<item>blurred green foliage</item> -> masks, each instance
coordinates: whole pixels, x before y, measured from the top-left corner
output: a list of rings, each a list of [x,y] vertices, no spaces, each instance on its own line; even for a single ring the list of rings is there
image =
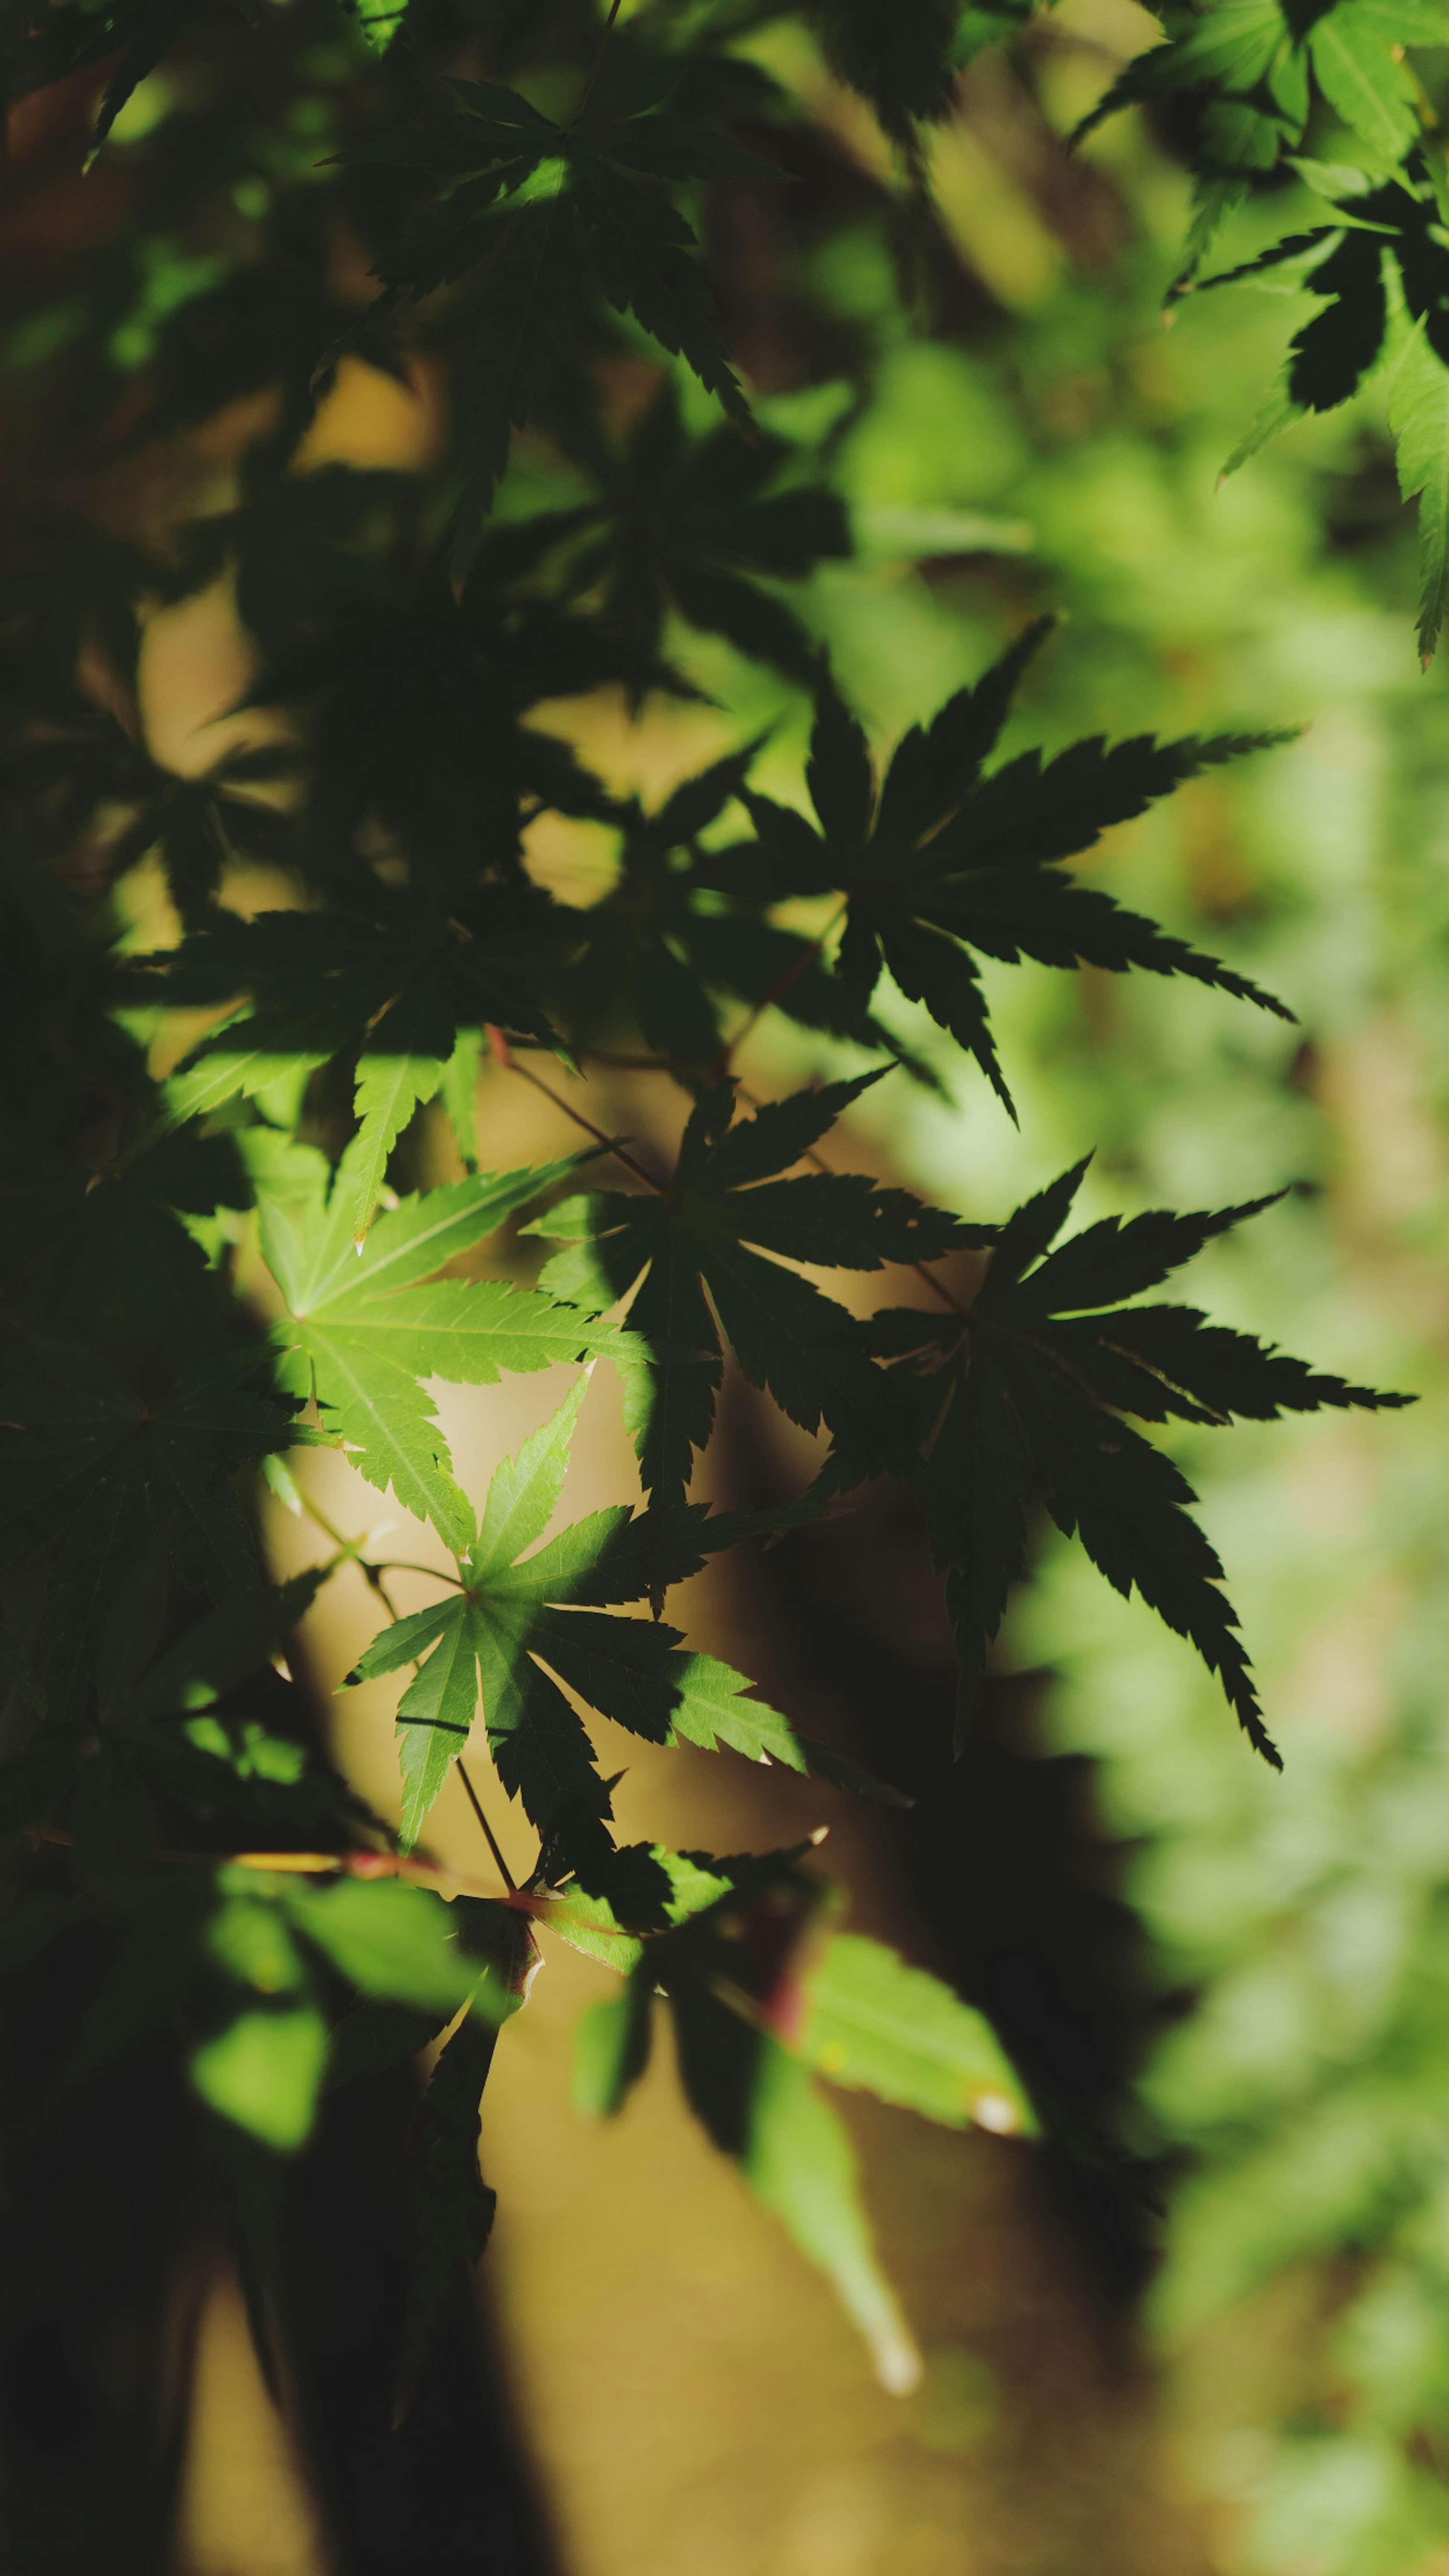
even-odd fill
[[[1095,1146],[1083,1211],[1222,1201],[1291,1183],[1288,1199],[1201,1260],[1188,1289],[1221,1317],[1422,1395],[1409,1416],[1170,1436],[1239,1585],[1287,1774],[1248,1764],[1195,1660],[1052,1533],[1006,1628],[1005,1664],[1052,1669],[1052,1741],[1095,1757],[1106,1824],[1132,1851],[1127,1890],[1153,1942],[1162,1987],[1196,1999],[1143,2078],[1126,2130],[1134,2150],[1181,2158],[1151,2320],[1176,2376],[1193,2481],[1239,2509],[1231,2565],[1271,2576],[1410,2576],[1449,2539],[1449,1847],[1449,1462],[1445,1449],[1449,923],[1442,669],[1421,676],[1409,634],[1416,581],[1412,522],[1396,501],[1385,388],[1300,424],[1224,483],[1222,467],[1311,298],[1277,291],[1162,310],[1182,242],[1186,185],[1141,126],[1089,146],[1126,207],[1129,244],[1111,266],[1077,265],[1029,310],[998,311],[967,347],[913,337],[898,309],[885,219],[834,234],[810,261],[810,291],[874,343],[877,371],[864,409],[825,386],[760,405],[773,431],[826,443],[859,540],[854,558],[818,567],[804,609],[883,743],[973,673],[1030,606],[1061,606],[1067,626],[1030,674],[1007,745],[1100,729],[1302,725],[1293,748],[1187,789],[1099,858],[1092,881],[1190,935],[1291,1001],[1299,1032],[1151,979],[983,969],[1005,1054],[1019,1068],[1020,1137],[981,1084],[862,1105],[920,1188],[982,1217]],[[751,726],[784,717],[775,757],[788,778],[800,743],[777,681],[683,631],[670,647]],[[1238,258],[1314,215],[1308,196],[1243,209],[1224,248]],[[899,1032],[930,1059],[931,1023],[900,1013]]]
[[[1007,1627],[1007,1662],[1053,1669],[1053,1740],[1096,1757],[1107,1824],[1133,1849],[1128,1888],[1155,1945],[1163,1985],[1198,1997],[1142,2081],[1133,2145],[1184,2152],[1152,2314],[1178,2369],[1196,2479],[1244,2508],[1235,2566],[1327,2576],[1408,2576],[1449,2535],[1449,2152],[1442,2109],[1449,2066],[1449,1764],[1444,1172],[1449,1079],[1443,677],[1420,677],[1405,628],[1415,583],[1410,534],[1395,505],[1381,396],[1296,429],[1219,490],[1216,475],[1284,336],[1281,302],[1189,305],[1165,335],[1160,303],[1181,235],[1173,176],[1141,133],[1112,154],[1136,239],[1107,276],[1075,274],[1035,311],[1012,315],[978,354],[905,341],[887,347],[873,405],[842,441],[839,470],[854,507],[977,508],[1032,528],[1032,553],[914,571],[850,563],[816,575],[817,609],[840,667],[887,732],[960,679],[1022,595],[1063,602],[1071,620],[1027,683],[1028,719],[1055,740],[1088,725],[1305,724],[1294,748],[1186,791],[1100,860],[1099,881],[1180,929],[1207,914],[1219,951],[1293,1003],[1299,1034],[1148,981],[985,970],[1008,1055],[1023,1071],[1020,1140],[982,1088],[909,1107],[911,1177],[974,1215],[1096,1144],[1087,1213],[1295,1185],[1289,1198],[1201,1261],[1191,1288],[1220,1315],[1422,1393],[1410,1416],[1239,1433],[1229,1452],[1208,1431],[1173,1434],[1216,1543],[1236,1568],[1287,1774],[1245,1763],[1191,1654],[1114,1595],[1067,1543],[1051,1537]],[[865,232],[816,279],[856,315],[869,308],[881,249]],[[899,1153],[906,1103],[894,1099],[888,1132]],[[1296,2321],[1275,2361],[1284,2293]]]

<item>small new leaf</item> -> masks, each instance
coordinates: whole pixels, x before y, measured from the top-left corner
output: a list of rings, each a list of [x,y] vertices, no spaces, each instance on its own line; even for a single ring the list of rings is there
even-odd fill
[[[644,1618],[610,1616],[602,1606],[635,1600],[698,1563],[692,1522],[682,1521],[677,1561],[669,1564],[667,1539],[645,1553],[629,1547],[627,1506],[599,1512],[537,1545],[562,1493],[572,1434],[588,1379],[582,1375],[561,1408],[495,1471],[475,1537],[458,1552],[460,1591],[382,1631],[357,1663],[356,1678],[368,1680],[425,1657],[398,1705],[397,1724],[403,1785],[402,1842],[410,1849],[465,1743],[481,1704],[494,1763],[508,1793],[519,1798],[549,1858],[578,1873],[585,1887],[618,1888],[604,1825],[612,1811],[587,1732],[563,1689],[640,1737],[660,1744],[685,1739],[711,1750],[724,1746],[804,1772],[809,1754],[786,1718],[753,1696],[746,1678],[715,1658],[687,1650],[678,1630]]]

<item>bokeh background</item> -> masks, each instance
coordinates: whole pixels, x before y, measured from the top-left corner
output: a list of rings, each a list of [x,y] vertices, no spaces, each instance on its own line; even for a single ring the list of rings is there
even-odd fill
[[[724,183],[708,238],[731,332],[765,418],[848,502],[857,550],[790,592],[883,744],[968,677],[1038,608],[1065,613],[1025,690],[1012,739],[1301,725],[1293,745],[1191,785],[1093,859],[1113,891],[1217,949],[1292,1002],[1297,1032],[1190,986],[986,968],[1021,1132],[971,1077],[940,1099],[893,1075],[831,1152],[988,1218],[1094,1147],[1085,1212],[1287,1195],[1193,1274],[1199,1302],[1346,1375],[1420,1392],[1411,1414],[1172,1434],[1229,1571],[1287,1770],[1258,1766],[1192,1656],[1047,1533],[1004,1639],[979,1741],[954,1773],[940,1763],[948,1634],[915,1527],[883,1502],[693,1588],[690,1635],[756,1673],[772,1698],[918,1793],[902,1821],[733,1760],[627,1747],[625,1831],[727,1849],[828,1825],[854,1913],[991,2009],[1049,2112],[1049,2145],[950,2134],[851,2102],[875,2219],[928,2364],[909,2399],[879,2392],[847,2324],[685,2117],[666,2061],[606,2133],[569,2108],[570,2033],[596,1972],[559,1955],[504,2041],[485,2107],[484,2164],[501,2206],[481,2285],[491,2422],[534,2495],[529,2537],[500,2540],[480,2454],[473,2566],[614,2576],[1426,2576],[1449,2569],[1449,1523],[1444,1182],[1449,1074],[1449,738],[1442,677],[1415,660],[1413,542],[1374,397],[1289,433],[1220,489],[1219,469],[1264,396],[1304,300],[1241,289],[1160,312],[1188,202],[1170,121],[1121,117],[1071,157],[1060,140],[1154,25],[1127,0],[1068,0],[963,75],[957,112],[931,144],[936,227],[914,226],[869,111],[831,83],[803,28],[744,39],[806,112],[778,141],[782,184]],[[247,267],[247,224],[326,187],[328,47],[356,41],[316,11],[317,85],[227,160],[245,30],[191,45],[143,84],[90,177],[77,173],[95,83],[72,83],[17,110],[0,229],[7,510],[71,512],[125,540],[231,504],[249,443],[276,421],[275,387],[224,388],[210,414],[128,440],[156,350]],[[186,2278],[185,2453],[171,2562],[186,2576],[318,2576],[353,2565],[297,2432],[259,2380],[225,2251],[213,2247]],[[781,793],[799,776],[803,703],[724,644],[681,628],[669,643],[713,705],[572,704],[556,718],[609,778],[648,794],[768,723]],[[137,716],[157,756],[186,775],[265,720],[242,712],[249,652],[226,582],[144,618]],[[411,472],[435,453],[442,391],[425,365],[401,383],[349,359],[294,463]],[[452,1395],[448,1436],[471,1485],[558,1401],[551,1382]],[[720,1498],[755,1499],[791,1470],[778,1425],[736,1389],[708,1473]],[[490,1161],[565,1150],[570,1133],[544,1101],[492,1071],[480,1103]],[[604,1387],[590,1395],[568,1513],[629,1489],[628,1445]],[[326,1595],[307,1648],[323,1697],[376,1624],[362,1579]],[[335,1721],[339,1753],[382,1809],[397,1804],[382,1693]],[[611,1130],[665,1138],[678,1107],[624,1073],[575,1094]],[[851,1060],[762,1023],[745,1075],[764,1090]],[[534,859],[573,892],[609,883],[608,835],[554,826]],[[525,440],[500,505],[518,515],[571,497],[566,469]],[[377,1496],[322,1458],[310,1497],[348,1532],[377,1526]],[[143,865],[122,891],[132,938],[166,935],[159,884]],[[1232,257],[1292,224],[1281,194],[1235,218]],[[327,1552],[312,1522],[277,1510],[280,1566]],[[470,1866],[474,1833],[462,1803],[438,1809],[440,1851]],[[651,380],[645,355],[618,361],[621,414]],[[446,1136],[426,1131],[419,1173],[447,1176]]]

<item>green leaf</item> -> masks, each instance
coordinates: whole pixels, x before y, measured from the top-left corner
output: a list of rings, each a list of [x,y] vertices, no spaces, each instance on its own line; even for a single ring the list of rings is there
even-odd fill
[[[448,1452],[424,1378],[475,1384],[493,1384],[504,1371],[530,1371],[618,1345],[617,1332],[546,1296],[491,1281],[414,1284],[492,1231],[511,1212],[576,1167],[577,1158],[507,1175],[481,1175],[406,1200],[375,1223],[359,1253],[351,1238],[360,1174],[371,1158],[367,1140],[357,1137],[344,1155],[329,1194],[324,1159],[289,1154],[275,1179],[256,1169],[261,1248],[291,1310],[272,1330],[299,1393],[314,1390],[329,1426],[340,1433],[361,1473],[419,1517],[432,1521],[456,1553],[474,1536],[473,1516],[453,1477]]]
[[[355,1667],[359,1680],[374,1678],[427,1649],[429,1654],[398,1705],[398,1731],[404,1792],[401,1832],[404,1848],[411,1848],[469,1735],[481,1698],[493,1757],[511,1794],[517,1794],[545,1840],[574,1808],[597,1825],[609,1810],[583,1727],[554,1685],[529,1657],[529,1613],[505,1591],[490,1590],[490,1578],[509,1573],[508,1539],[524,1546],[541,1532],[561,1489],[569,1438],[583,1390],[582,1380],[553,1418],[497,1470],[485,1505],[482,1533],[474,1549],[471,1515],[459,1553],[465,1589],[452,1598],[383,1631]]]
[[[404,1851],[410,1850],[455,1761],[465,1747],[478,1707],[476,1618],[472,1605],[465,1599],[447,1602],[437,1645],[399,1701],[397,1725],[403,1792],[400,1839]]]
[[[825,1422],[845,1456],[915,1479],[914,1452],[854,1322],[844,1308],[766,1254],[867,1271],[990,1241],[991,1232],[854,1174],[817,1174],[783,1183],[769,1178],[802,1157],[878,1073],[796,1094],[732,1125],[730,1086],[707,1093],[688,1123],[672,1188],[657,1199],[610,1193],[564,1202],[528,1230],[585,1242],[587,1254],[565,1254],[542,1273],[547,1286],[570,1286],[601,1304],[634,1291],[628,1322],[649,1353],[650,1373],[643,1385],[626,1384],[626,1410],[646,1486],[666,1508],[677,1504],[711,1430],[722,1367],[721,1326],[744,1373],[808,1431]]]
[[[478,1966],[458,1946],[458,1926],[444,1901],[427,1891],[392,1880],[363,1881],[349,1879],[328,1887],[290,1891],[281,1899],[293,1926],[366,1996],[452,2012],[470,1998],[477,1984]]]
[[[802,2252],[824,2271],[868,2342],[884,2385],[900,2392],[913,2385],[920,2363],[898,2307],[876,2259],[847,2134],[811,2084],[808,2070],[773,2033],[799,2021],[798,1955],[827,1891],[799,1866],[806,1845],[793,1850],[728,1858],[660,1853],[673,1890],[665,1921],[625,1963],[631,1990],[583,2034],[575,2079],[588,2107],[614,2109],[644,2060],[648,1995],[656,1983],[667,1993],[673,2019],[678,2069],[687,2100],[716,2145],[729,2155]]]
[[[1273,391],[1248,430],[1226,459],[1221,470],[1220,480],[1225,481],[1246,463],[1283,429],[1301,416],[1300,406],[1294,401],[1285,384]]]
[[[609,1898],[574,1884],[551,1894],[543,1920],[549,1930],[585,1955],[625,1976],[632,1975],[648,1957],[659,1959],[663,1941],[647,1941],[624,1924]],[[659,1934],[687,1925],[732,1895],[740,1874],[755,1865],[714,1861],[706,1853],[682,1854],[654,1845],[644,1852],[662,1899],[654,1907],[649,1932]]]
[[[481,1161],[476,1115],[476,1097],[483,1052],[482,1032],[465,1028],[458,1032],[454,1050],[442,1072],[441,1092],[461,1159],[469,1176],[477,1174]]]
[[[1308,112],[1308,89],[1295,36],[1277,0],[1223,0],[1200,11],[1177,7],[1163,12],[1169,41],[1134,58],[1069,138],[1075,145],[1107,117],[1128,104],[1183,90],[1210,88],[1226,101],[1247,100],[1254,92],[1271,97],[1281,113],[1275,121],[1254,112],[1241,129],[1219,127],[1204,156],[1218,169],[1270,167],[1276,155],[1278,133],[1300,134]],[[1265,162],[1252,127],[1270,124],[1274,133]]]
[[[294,2152],[304,2144],[311,2130],[328,2050],[328,2029],[320,2013],[310,2006],[244,2011],[224,2032],[193,2050],[189,2063],[191,2084],[212,2109],[280,2153]]]
[[[307,1983],[303,1961],[276,1906],[267,1902],[260,1890],[225,1894],[220,1908],[207,1927],[206,1948],[234,1979],[266,1995],[295,1993]]]
[[[1420,137],[1413,79],[1396,55],[1412,37],[1391,9],[1380,9],[1370,0],[1339,0],[1313,24],[1307,43],[1314,74],[1329,103],[1375,154],[1396,163]],[[1449,27],[1439,20],[1438,42],[1449,41]]]
[[[425,295],[452,279],[471,277],[462,365],[462,407],[470,477],[454,565],[461,571],[476,548],[477,525],[507,464],[511,431],[528,419],[536,390],[588,325],[596,298],[634,317],[665,351],[681,356],[739,426],[751,431],[753,419],[729,359],[695,235],[668,193],[669,183],[743,164],[712,122],[662,110],[658,96],[623,103],[604,82],[567,125],[553,125],[516,94],[488,84],[454,84],[460,110],[448,119],[449,182],[375,264],[389,296]],[[437,161],[422,157],[421,166],[437,181]]]
[[[364,1239],[384,1180],[389,1154],[417,1108],[433,1098],[442,1080],[453,1030],[445,1025],[436,1031],[443,1053],[416,1050],[380,1052],[371,1048],[358,1061],[354,1106],[359,1123],[355,1164],[356,1194],[353,1221],[354,1238]],[[401,1043],[405,1003],[386,1015],[383,1033]],[[414,1015],[424,1024],[431,1015],[425,1011]]]
[[[316,1010],[300,1005],[290,1019],[274,1013],[264,1023],[237,1013],[222,1031],[204,1041],[204,1051],[172,1075],[163,1086],[166,1127],[208,1115],[233,1097],[249,1098],[298,1069],[313,1069],[327,1060],[333,1048],[316,1042]]]
[[[798,2249],[825,2274],[868,2345],[881,2383],[891,2393],[904,2394],[917,2384],[921,2368],[919,2353],[894,2293],[879,2264],[860,2193],[854,2153],[844,2127],[813,2086],[804,2067],[773,2040],[763,2042],[753,2095],[748,2138],[740,2161],[755,2195],[779,2220]]]
[[[114,979],[121,998],[153,1005],[232,1004],[163,1087],[162,1117],[128,1149],[132,1159],[169,1128],[338,1058],[361,1061],[372,1149],[390,1120],[406,1116],[408,1077],[390,1057],[417,1057],[417,1080],[437,1089],[427,1065],[449,1060],[459,1031],[490,1023],[550,1046],[554,1036],[508,962],[516,937],[500,918],[501,902],[486,890],[457,889],[447,918],[439,922],[436,903],[377,885],[342,909],[258,914],[247,921],[221,912],[174,950],[123,960]],[[340,746],[349,761],[364,763],[395,758],[366,735],[384,715],[386,745],[396,742],[399,710],[393,702],[374,710],[361,683],[372,674],[351,672],[340,637],[327,666],[330,683],[357,676],[364,741]],[[516,827],[525,781],[496,741],[485,774],[501,773],[494,791],[502,828]],[[388,806],[389,769],[376,781],[364,766],[356,826]],[[562,793],[569,770],[554,764],[553,777]],[[235,1008],[239,991],[252,993],[251,1007]],[[436,760],[439,746],[428,739],[423,756]]]
[[[803,1979],[803,2016],[797,2031],[780,2034],[805,2063],[838,2085],[867,2089],[884,2099],[955,2128],[975,2122],[994,2131],[1030,2131],[1034,2125],[1029,2103],[988,2022],[935,1977],[905,1963],[886,1946],[857,1934],[830,1935]]]
[[[371,5],[371,0],[343,0],[347,13],[354,19],[367,46],[375,53],[386,54],[401,30],[407,14],[407,0],[392,0],[392,5]]]
[[[1080,886],[1054,873],[1062,861],[1093,846],[1104,830],[1141,813],[1184,780],[1283,736],[1245,735],[1159,744],[1145,735],[1109,748],[1100,737],[1078,743],[1045,765],[1034,751],[983,775],[1007,715],[1017,679],[1051,623],[1038,620],[976,685],[956,694],[926,728],[913,727],[896,750],[877,795],[865,736],[837,692],[828,687],[819,697],[807,777],[819,824],[743,788],[779,896],[837,891],[845,897],[846,924],[835,969],[857,1011],[865,1011],[883,969],[974,1057],[1013,1117],[1011,1096],[998,1060],[978,968],[978,957],[1187,975],[1290,1019],[1282,1004],[1212,957],[1201,954],[1095,888]]]
[[[860,2193],[854,2152],[841,2121],[812,2084],[808,2069],[767,2032],[742,2021],[703,1986],[688,1981],[670,1987],[681,2078],[692,2106],[718,2147],[734,2158],[751,2188],[804,2256],[824,2273],[869,2346],[881,2384],[894,2393],[906,2393],[919,2378],[920,2357],[893,2292],[880,2267]]]
[[[1421,328],[1412,334],[1395,370],[1390,397],[1390,425],[1396,438],[1396,457],[1400,492],[1405,501],[1419,501],[1420,598],[1418,637],[1421,662],[1427,668],[1436,646],[1449,595],[1449,369],[1430,346]]]
[[[753,1695],[753,1685],[728,1666],[707,1655],[693,1654],[681,1659],[672,1688],[678,1693],[669,1710],[673,1734],[711,1751],[725,1745],[757,1762],[768,1758],[801,1774],[812,1768],[813,1748],[797,1735],[790,1721]]]
[[[1286,237],[1240,267],[1201,283],[1227,284],[1327,249],[1302,283],[1325,303],[1293,336],[1282,381],[1223,469],[1231,474],[1271,436],[1306,409],[1327,411],[1351,397],[1391,344],[1389,286],[1399,289],[1407,316],[1420,327],[1401,357],[1391,397],[1391,422],[1400,441],[1400,480],[1405,499],[1425,492],[1421,521],[1424,583],[1420,624],[1420,654],[1428,660],[1442,619],[1443,509],[1434,496],[1436,459],[1442,457],[1433,358],[1449,365],[1449,255],[1436,188],[1422,150],[1415,143],[1390,179],[1377,183],[1366,172],[1303,161],[1294,165],[1343,218],[1341,226]],[[1311,42],[1331,46],[1339,63],[1345,27],[1363,60],[1383,63],[1392,113],[1409,115],[1396,85],[1405,77],[1387,49],[1400,41],[1371,0],[1346,0],[1316,24]],[[1375,29],[1372,50],[1364,29]]]
[[[652,1981],[645,1973],[631,1976],[621,1994],[589,2006],[575,2026],[572,2095],[574,2109],[583,2117],[615,2116],[648,2064],[652,2031]]]
[[[626,1977],[638,1966],[645,1952],[641,1938],[619,1922],[606,1897],[591,1893],[575,1882],[552,1895],[544,1919],[545,1927],[582,1954]]]
[[[413,1344],[401,1361],[394,1358],[383,1338],[366,1332],[340,1333],[315,1325],[288,1336],[308,1366],[301,1383],[311,1382],[331,1428],[337,1432],[359,1472],[384,1493],[391,1491],[406,1510],[431,1523],[454,1551],[466,1544],[472,1525],[471,1512],[451,1473],[446,1444],[437,1426],[435,1408],[419,1384]]]
[[[584,1371],[556,1413],[526,1440],[515,1457],[502,1463],[495,1471],[470,1557],[471,1571],[485,1580],[507,1568],[529,1547],[540,1539],[561,1498],[573,1434],[591,1372]]]
[[[330,1174],[324,1156],[293,1144],[278,1158],[269,1131],[251,1130],[242,1139],[256,1187],[263,1253],[294,1313],[304,1319],[319,1307],[330,1310],[355,1289],[370,1294],[408,1285],[429,1275],[497,1229],[511,1213],[572,1175],[591,1155],[570,1155],[541,1166],[498,1174],[484,1174],[405,1198],[375,1222],[360,1252],[351,1234],[348,1190],[354,1185],[358,1148],[354,1140],[337,1169],[347,1188],[329,1190]]]
[[[921,1394],[935,1424],[927,1508],[933,1554],[944,1571],[961,1660],[958,1737],[968,1722],[986,1653],[1026,1559],[1028,1505],[1038,1497],[1066,1536],[1078,1535],[1091,1559],[1124,1597],[1135,1590],[1215,1673],[1252,1744],[1277,1767],[1216,1553],[1189,1512],[1197,1497],[1176,1464],[1139,1437],[1125,1418],[1207,1424],[1333,1407],[1393,1408],[1413,1399],[1348,1384],[1208,1321],[1197,1309],[1121,1305],[1265,1204],[1183,1216],[1157,1210],[1129,1222],[1107,1219],[1049,1253],[1086,1171],[1083,1162],[1022,1206],[1002,1230],[983,1284],[960,1319],[889,1309],[871,1320],[872,1345],[910,1372],[913,1351]]]

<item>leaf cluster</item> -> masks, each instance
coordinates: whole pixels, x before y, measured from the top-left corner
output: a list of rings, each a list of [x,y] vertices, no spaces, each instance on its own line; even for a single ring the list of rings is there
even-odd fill
[[[1404,499],[1421,496],[1420,654],[1426,667],[1436,646],[1446,595],[1444,383],[1449,382],[1449,215],[1416,48],[1432,57],[1449,47],[1449,14],[1433,0],[1343,0],[1304,12],[1280,6],[1280,0],[1219,0],[1206,10],[1163,10],[1166,40],[1130,62],[1077,130],[1076,141],[1120,107],[1186,93],[1195,103],[1197,192],[1184,260],[1171,292],[1267,278],[1276,269],[1292,270],[1323,306],[1293,334],[1279,386],[1227,463],[1231,472],[1302,411],[1329,411],[1349,400],[1380,364],[1403,379],[1392,399]],[[1220,227],[1257,180],[1289,169],[1332,208],[1332,221],[1289,232],[1250,259],[1204,280],[1198,272]],[[1301,157],[1325,115],[1338,122],[1332,161]]]
[[[749,407],[728,356],[694,232],[670,193],[672,186],[753,166],[709,118],[680,110],[678,70],[616,55],[564,122],[544,115],[520,92],[489,83],[453,81],[447,106],[432,107],[421,130],[393,147],[400,167],[419,172],[437,191],[382,254],[374,269],[385,290],[383,309],[461,284],[460,389],[465,408],[468,517],[486,510],[507,462],[511,435],[588,330],[597,304],[632,317],[660,348],[683,359],[739,428],[752,427]],[[467,560],[475,530],[464,523],[459,561]]]

